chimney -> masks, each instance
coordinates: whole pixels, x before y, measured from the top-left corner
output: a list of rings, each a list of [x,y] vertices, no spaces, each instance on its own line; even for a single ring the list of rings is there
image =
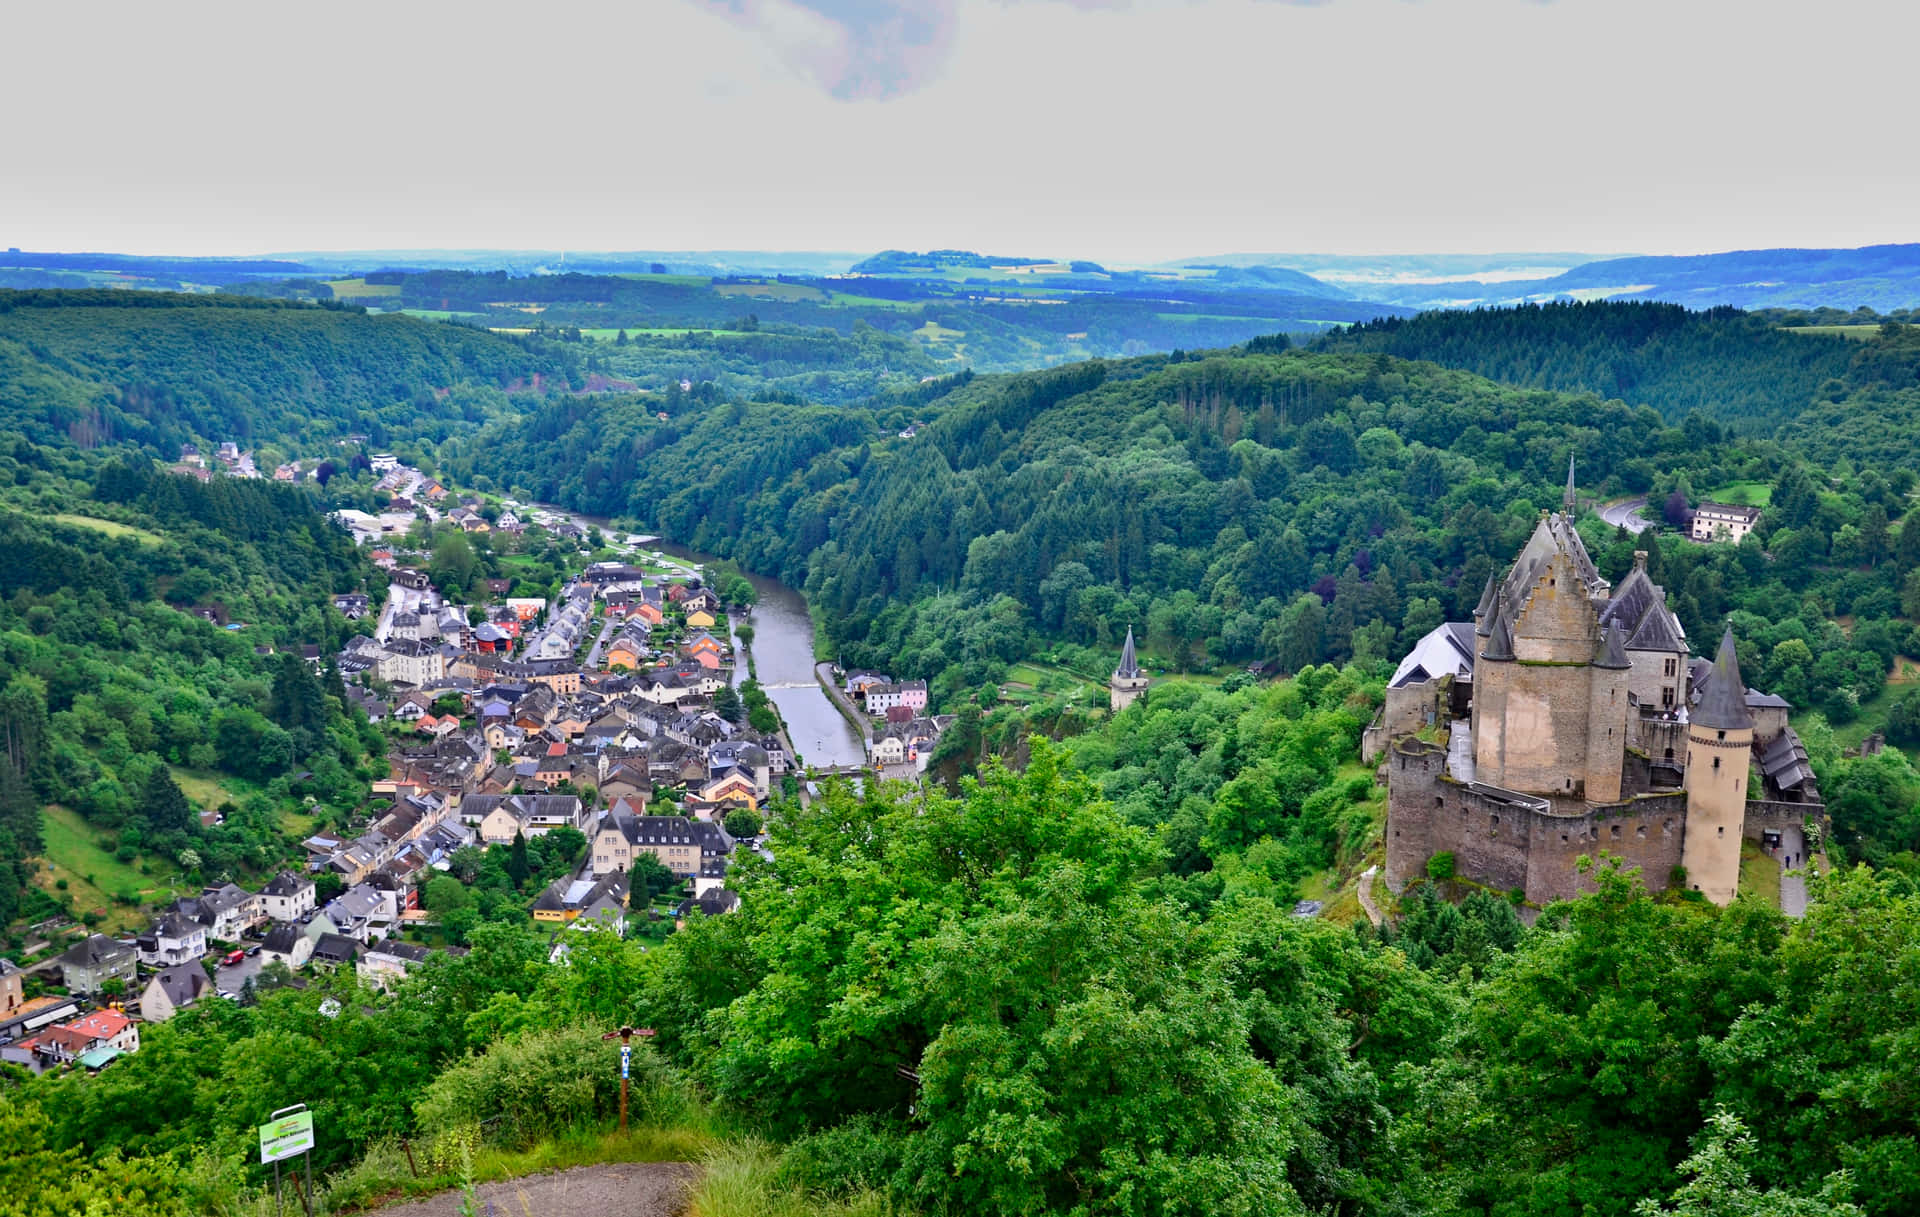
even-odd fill
[[[1633,565],[1635,570],[1644,572],[1647,564],[1648,554],[1647,550],[1636,550],[1633,554]]]

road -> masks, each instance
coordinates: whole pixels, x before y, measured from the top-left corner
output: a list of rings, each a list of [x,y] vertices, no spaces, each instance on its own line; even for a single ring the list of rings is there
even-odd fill
[[[815,671],[818,682],[829,698],[846,718],[857,727],[870,752],[873,741],[873,730],[871,721],[865,713],[858,709],[834,681],[832,664],[824,661],[816,664]]]
[[[1383,923],[1383,916],[1375,903],[1372,894],[1373,881],[1379,869],[1377,864],[1371,866],[1361,875],[1357,888],[1357,897],[1364,912],[1373,926],[1378,927]]]
[[[603,650],[610,641],[622,619],[609,612],[603,627],[588,654],[584,665],[586,669],[596,671],[601,668],[601,655]]]
[[[1637,535],[1651,527],[1651,522],[1640,518],[1638,512],[1648,503],[1645,495],[1601,507],[1597,513],[1603,521],[1615,527],[1625,527],[1629,533]]]
[[[1780,910],[1790,917],[1799,918],[1805,915],[1807,904],[1805,874],[1807,862],[1807,849],[1802,830],[1798,826],[1788,825],[1783,828],[1781,843],[1776,853],[1781,864],[1780,877]],[[1793,858],[1793,866],[1789,870],[1787,863],[1789,858]]]
[[[699,1176],[699,1168],[689,1163],[659,1162],[606,1164],[476,1185],[474,1189],[482,1213],[512,1214],[531,1213],[546,1217],[674,1217],[687,1211],[690,1190]],[[428,1200],[377,1210],[389,1217],[455,1217],[463,1211],[459,1192],[447,1192]]]

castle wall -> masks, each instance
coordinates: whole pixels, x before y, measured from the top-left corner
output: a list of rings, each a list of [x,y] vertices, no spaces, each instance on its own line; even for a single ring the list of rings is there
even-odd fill
[[[1580,874],[1577,860],[1584,854],[1598,866],[1604,854],[1620,858],[1629,866],[1640,868],[1642,883],[1652,892],[1666,889],[1673,867],[1680,863],[1683,852],[1687,811],[1683,794],[1650,795],[1594,809],[1584,815],[1565,817],[1533,816],[1530,822],[1529,868],[1525,885],[1529,901],[1540,903],[1569,898],[1595,888],[1591,875]]]
[[[1684,702],[1687,677],[1686,656],[1669,651],[1629,650],[1627,654],[1631,665],[1628,688],[1640,706],[1656,709],[1678,709]],[[1656,606],[1652,611],[1662,611]]]
[[[1598,640],[1596,612],[1570,558],[1563,552],[1554,555],[1532,587],[1513,624],[1514,655],[1520,661],[1585,664],[1593,658]]]
[[[1497,704],[1480,707],[1476,732],[1476,774],[1483,782],[1527,793],[1566,795],[1582,793],[1587,773],[1587,736],[1591,707],[1593,669],[1587,664],[1533,662],[1495,663],[1482,661],[1476,674],[1475,700],[1481,697],[1492,669],[1499,668]]]

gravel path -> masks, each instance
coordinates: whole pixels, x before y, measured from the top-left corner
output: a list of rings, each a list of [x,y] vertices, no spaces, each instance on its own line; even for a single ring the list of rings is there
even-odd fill
[[[1789,825],[1783,829],[1781,846],[1777,852],[1782,864],[1780,874],[1780,908],[1788,917],[1799,918],[1805,915],[1808,897],[1805,882],[1806,860],[1806,845],[1802,831],[1797,826]],[[1785,860],[1789,855],[1797,859],[1791,871],[1786,867]]]
[[[1383,915],[1374,902],[1372,891],[1374,880],[1379,868],[1373,864],[1361,875],[1356,891],[1359,902],[1371,924],[1377,928],[1383,921]]]
[[[691,1163],[611,1163],[476,1185],[482,1217],[677,1217],[686,1212],[689,1191],[699,1172]],[[382,1217],[457,1217],[462,1196],[456,1190],[425,1200],[378,1210]]]

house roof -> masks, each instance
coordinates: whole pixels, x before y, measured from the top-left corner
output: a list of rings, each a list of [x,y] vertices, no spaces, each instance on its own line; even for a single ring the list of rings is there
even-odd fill
[[[95,967],[119,962],[136,953],[133,946],[99,934],[91,934],[85,939],[73,945],[59,957],[62,964],[86,967]]]
[[[262,941],[262,947],[266,951],[278,954],[290,954],[302,936],[299,927],[291,923],[277,923],[269,930]]]
[[[313,887],[312,881],[283,870],[266,883],[261,890],[263,895],[285,898],[296,895],[302,890]]]
[[[154,975],[149,986],[157,985],[170,1003],[177,1008],[188,1006],[205,994],[212,986],[204,970],[198,962],[189,962],[163,969]]]
[[[1452,676],[1458,679],[1471,679],[1475,660],[1475,636],[1473,624],[1465,622],[1451,622],[1440,625],[1419,640],[1403,659],[1390,680],[1389,687],[1398,688],[1405,687],[1442,676]]]
[[[359,944],[352,939],[336,933],[322,933],[314,945],[313,958],[329,962],[350,962],[357,958],[360,950]]]
[[[1137,661],[1133,629],[1129,626],[1118,667],[1114,676],[1125,679],[1136,678],[1141,674]]]

